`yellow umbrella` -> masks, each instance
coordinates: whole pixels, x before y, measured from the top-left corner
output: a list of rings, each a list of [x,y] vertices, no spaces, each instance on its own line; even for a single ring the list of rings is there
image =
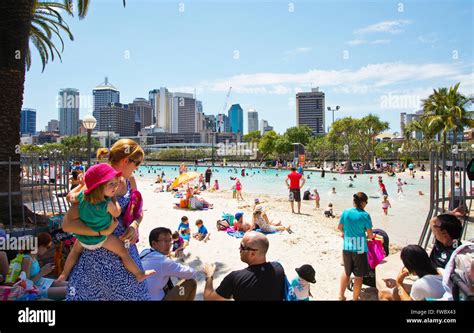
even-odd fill
[[[170,187],[170,189],[172,189],[183,185],[188,183],[192,181],[200,175],[200,173],[196,172],[190,172],[188,173],[184,173],[182,174],[174,180]]]

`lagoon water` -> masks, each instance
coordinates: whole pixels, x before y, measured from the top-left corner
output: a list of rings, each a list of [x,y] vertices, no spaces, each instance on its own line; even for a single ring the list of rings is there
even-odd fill
[[[340,213],[346,208],[352,207],[352,197],[354,193],[361,191],[366,193],[370,198],[366,209],[371,215],[374,227],[385,230],[388,234],[391,241],[402,246],[417,243],[428,213],[429,205],[429,176],[425,174],[425,179],[421,179],[419,175],[414,180],[405,173],[393,177],[382,175],[384,183],[388,192],[391,205],[388,216],[384,215],[381,206],[382,199],[377,180],[378,175],[359,174],[350,182],[348,174],[335,174],[326,172],[324,179],[319,172],[305,171],[304,176],[306,180],[302,190],[317,188],[321,198],[321,208],[325,208],[329,202],[333,203],[335,211]],[[260,195],[264,194],[283,199],[288,198],[288,192],[284,180],[289,172],[285,170],[246,168],[245,171],[248,176],[241,177],[241,167],[236,167],[237,174],[232,167],[215,167],[213,172],[211,186],[217,178],[221,189],[230,190],[235,181],[231,180],[230,177],[238,177],[242,184],[243,197],[250,203]],[[141,166],[136,172],[136,176],[150,179],[151,184],[163,171],[165,180],[172,180],[178,176],[178,166]],[[397,194],[396,182],[399,177],[408,184],[403,186],[404,194]],[[302,209],[302,213],[315,214],[322,214],[322,211],[316,211],[313,207],[309,212],[307,207]],[[200,166],[196,168],[192,166],[187,171],[196,171],[204,174],[206,167]],[[330,194],[334,186],[337,194]],[[338,220],[334,218],[334,224],[336,228]],[[290,210],[289,203],[282,202],[283,206],[287,204]],[[426,195],[418,195],[420,190]],[[373,176],[372,183],[369,176]],[[352,183],[353,187],[348,186]]]

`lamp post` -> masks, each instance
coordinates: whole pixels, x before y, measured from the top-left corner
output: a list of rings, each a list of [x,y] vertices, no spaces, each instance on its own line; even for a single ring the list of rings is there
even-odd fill
[[[111,125],[108,125],[108,142],[107,147],[110,151],[110,133]]]
[[[87,136],[88,156],[88,162],[87,166],[89,169],[91,162],[90,163],[91,150],[91,135],[92,131],[96,126],[97,122],[95,118],[91,115],[87,115],[83,120],[83,124],[84,126],[87,130]]]
[[[334,121],[334,112],[340,109],[340,107],[338,104],[335,109],[330,108],[328,105],[327,110],[332,112],[332,121],[331,128],[332,128]],[[332,145],[333,155],[333,168],[335,168],[335,145],[333,141]]]
[[[211,141],[212,145],[211,151],[212,153],[212,167],[214,167],[214,144],[216,131],[215,133],[213,130],[212,135]]]

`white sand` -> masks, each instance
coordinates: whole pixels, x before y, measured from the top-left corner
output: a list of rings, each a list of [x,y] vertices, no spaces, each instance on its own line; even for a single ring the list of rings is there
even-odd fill
[[[280,221],[285,225],[290,224],[294,233],[290,234],[286,232],[268,235],[270,246],[266,259],[270,261],[278,260],[284,266],[286,274],[291,278],[296,275],[295,268],[305,264],[310,264],[315,268],[317,283],[311,287],[314,300],[336,300],[338,296],[339,281],[342,270],[342,240],[337,230],[338,218],[330,219],[325,218],[323,214],[323,208],[316,210],[313,201],[302,202],[302,215],[292,214],[289,203],[286,198],[273,198],[260,194],[259,199],[263,202],[270,220]],[[216,230],[216,221],[221,218],[223,212],[234,213],[238,211],[244,211],[244,221],[250,220],[254,197],[244,194],[245,201],[238,202],[232,198],[232,191],[221,191],[213,193],[204,192],[203,197],[214,204],[214,209],[203,211],[192,211],[173,208],[173,203],[179,201],[169,193],[154,193],[155,184],[147,180],[137,178],[138,187],[144,198],[145,217],[140,227],[140,241],[138,245],[140,250],[149,247],[148,240],[149,233],[152,229],[160,226],[167,227],[175,231],[179,224],[182,216],[186,215],[190,220],[191,232],[196,232],[195,221],[200,217],[211,234],[210,239],[207,243],[191,240],[189,248],[190,255],[184,262],[192,267],[199,270],[203,263],[216,263],[217,269],[214,281],[214,288],[218,286],[224,277],[231,271],[245,268],[246,264],[240,261],[239,249],[240,239],[232,238],[224,232]],[[201,274],[198,280],[198,287],[196,299],[202,299],[204,287],[204,275]],[[334,211],[339,215],[342,209],[350,206],[346,205]],[[350,298],[351,294],[348,290],[345,295]],[[366,297],[374,295],[369,293]]]

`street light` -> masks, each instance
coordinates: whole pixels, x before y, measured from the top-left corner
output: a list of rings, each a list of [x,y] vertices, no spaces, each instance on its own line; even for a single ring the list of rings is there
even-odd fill
[[[88,155],[88,162],[87,167],[89,168],[91,163],[90,159],[91,153],[91,136],[92,130],[96,127],[97,121],[92,115],[87,115],[83,120],[83,124],[84,126],[87,130],[87,135]]]
[[[332,123],[331,128],[332,128],[334,121],[334,112],[340,109],[340,107],[338,104],[335,109],[332,109],[332,108],[328,106],[327,109],[328,111],[332,112]],[[334,141],[332,145],[333,155],[333,168],[335,168],[335,146]]]
[[[212,145],[212,149],[211,147],[212,155],[212,167],[214,167],[214,144],[216,131],[215,133],[213,130],[212,135],[211,141]]]
[[[107,147],[110,151],[110,133],[111,125],[108,125],[108,143]]]

